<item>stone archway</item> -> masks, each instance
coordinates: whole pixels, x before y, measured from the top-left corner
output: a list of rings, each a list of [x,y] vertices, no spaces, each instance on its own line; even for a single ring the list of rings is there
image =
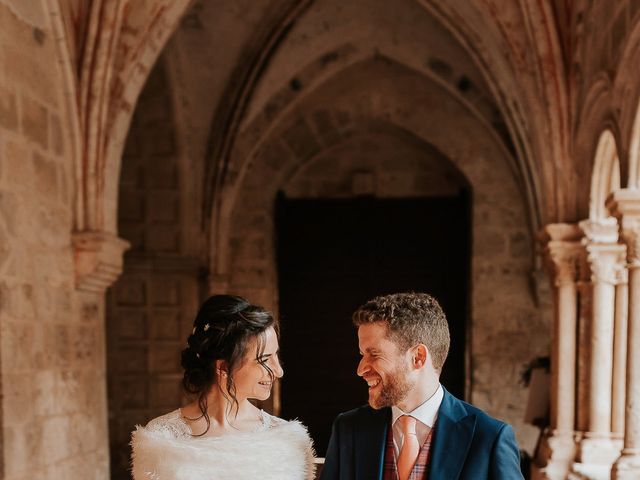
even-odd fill
[[[606,206],[606,200],[611,193],[621,188],[620,179],[620,162],[618,157],[615,138],[613,134],[610,130],[605,130],[599,138],[595,155],[590,197],[589,218],[593,221],[599,221],[604,220],[609,216]]]
[[[351,67],[324,84],[280,118],[249,156],[249,167],[237,180],[237,191],[226,199],[218,225],[216,247],[224,251],[227,261],[214,264],[218,288],[241,293],[274,309],[278,306],[277,277],[274,258],[273,202],[277,191],[283,188],[296,172],[318,155],[359,132],[372,127],[408,133],[442,152],[468,180],[474,192],[472,262],[472,307],[470,353],[471,374],[469,396],[473,402],[516,424],[522,444],[532,448],[538,432],[522,423],[526,391],[518,386],[519,366],[544,353],[548,343],[546,332],[546,310],[539,308],[531,294],[530,285],[532,243],[522,197],[508,164],[507,153],[485,124],[443,88],[412,71],[387,59],[375,58]],[[248,145],[243,147],[240,139],[239,151],[251,151]],[[246,138],[253,138],[249,127]]]

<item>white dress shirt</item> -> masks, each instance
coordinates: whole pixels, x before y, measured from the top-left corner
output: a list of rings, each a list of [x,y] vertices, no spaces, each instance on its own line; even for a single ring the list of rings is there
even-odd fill
[[[440,406],[442,402],[444,394],[443,388],[440,384],[435,393],[427,400],[410,412],[403,412],[398,406],[392,406],[392,417],[394,448],[396,459],[397,459],[403,440],[403,435],[400,423],[396,421],[401,415],[408,415],[413,417],[417,420],[416,425],[416,432],[418,441],[421,447],[426,440],[430,430],[435,424]]]

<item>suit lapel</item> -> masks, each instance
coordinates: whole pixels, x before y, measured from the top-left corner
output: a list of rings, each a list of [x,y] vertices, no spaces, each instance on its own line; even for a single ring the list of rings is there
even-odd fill
[[[468,415],[462,403],[445,390],[443,400],[439,410],[434,435],[432,456],[429,468],[429,480],[458,480],[472,441],[476,422],[476,415]]]
[[[385,408],[380,410],[366,409],[358,420],[357,427],[355,451],[356,480],[366,480],[381,479],[384,459],[387,428],[391,416],[391,412],[390,408]]]

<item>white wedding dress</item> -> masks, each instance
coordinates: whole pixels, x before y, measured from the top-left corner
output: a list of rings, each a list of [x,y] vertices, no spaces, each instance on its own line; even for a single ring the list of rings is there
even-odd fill
[[[252,480],[256,479],[291,480],[313,480],[315,475],[314,454],[311,440],[305,427],[299,421],[287,421],[270,415],[262,410],[262,424],[257,430],[218,437],[194,437],[189,426],[178,409],[149,422],[146,427],[138,426],[132,435],[132,471],[134,480]]]

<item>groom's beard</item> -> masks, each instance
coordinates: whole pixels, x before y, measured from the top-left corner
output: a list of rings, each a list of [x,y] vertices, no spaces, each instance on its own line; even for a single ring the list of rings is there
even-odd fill
[[[380,392],[369,399],[370,406],[376,409],[398,405],[415,386],[415,382],[410,382],[408,375],[408,369],[404,364],[400,364],[395,372],[391,373],[386,376],[385,380],[381,382]]]

